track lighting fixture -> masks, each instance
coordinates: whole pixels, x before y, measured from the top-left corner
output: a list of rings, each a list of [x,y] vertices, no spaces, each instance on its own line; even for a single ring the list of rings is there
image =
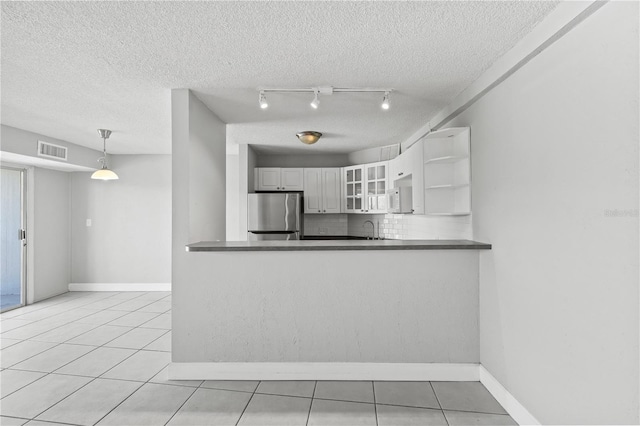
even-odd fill
[[[312,108],[317,109],[319,106],[318,91],[316,90],[314,90],[314,98],[310,105]]]
[[[262,109],[269,107],[265,96],[265,92],[292,93],[313,93],[314,95],[313,99],[310,105],[313,109],[318,109],[320,102],[319,95],[332,95],[335,93],[345,93],[349,92],[358,93],[383,93],[384,95],[381,107],[385,110],[389,109],[390,105],[389,101],[390,93],[394,90],[387,88],[335,88],[331,86],[319,86],[321,87],[299,88],[259,88],[259,104]]]
[[[268,107],[268,103],[264,94],[264,91],[260,91],[259,96],[259,104],[261,108],[261,109],[265,109]]]
[[[381,103],[381,108],[385,110],[388,110],[390,106],[389,101],[389,93],[390,92],[386,91],[385,92],[382,104]]]

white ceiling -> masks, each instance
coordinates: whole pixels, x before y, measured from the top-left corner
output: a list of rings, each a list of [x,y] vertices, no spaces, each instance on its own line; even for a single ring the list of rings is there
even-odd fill
[[[526,34],[556,6],[558,2],[528,1],[486,2],[478,1],[418,2],[2,2],[1,87],[2,123],[96,149],[102,149],[96,128],[113,129],[107,148],[110,153],[171,153],[170,88],[190,88],[221,119],[229,124],[228,143],[253,143],[266,152],[281,153],[297,149],[301,152],[338,153],[401,142],[410,136]],[[270,94],[268,110],[258,108],[256,88],[330,86],[341,87],[392,87],[391,110],[380,109],[380,94],[338,94],[322,97],[319,110],[309,108],[310,94]],[[300,130],[316,130],[326,134],[315,146],[303,146],[294,136]]]

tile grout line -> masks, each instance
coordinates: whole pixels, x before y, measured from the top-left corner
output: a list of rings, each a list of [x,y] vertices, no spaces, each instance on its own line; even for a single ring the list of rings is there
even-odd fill
[[[447,424],[447,426],[450,426],[448,419],[445,413],[441,403],[433,385],[432,381],[429,381],[430,386],[432,390],[440,408],[440,410],[442,414],[445,419],[445,421]]]
[[[165,425],[167,425],[176,415],[185,404],[191,399],[198,389],[199,388],[193,388],[193,390],[186,399],[176,410],[169,418],[164,424]]]
[[[379,422],[378,423],[377,406],[375,390],[375,381],[371,381],[372,385],[373,396],[374,408],[375,419],[376,421],[376,426],[378,426]]]
[[[139,387],[138,387],[130,394],[119,403],[110,410],[94,424],[94,425],[100,422],[115,410],[137,392],[144,386],[148,384],[154,384],[161,385],[163,384],[150,382],[153,378],[165,368],[166,368],[168,364],[161,368],[147,380],[144,382],[136,381],[136,383],[141,383]],[[103,378],[102,376],[126,360],[130,358],[141,351],[140,348],[129,357],[117,364],[100,375],[99,378],[102,378],[106,380],[117,380],[119,379],[113,379]],[[125,379],[120,379],[121,380]]]
[[[252,400],[259,386],[262,381],[258,381],[257,385],[256,385],[252,394],[244,408],[235,424],[235,426],[239,426],[238,425]]]
[[[312,393],[311,400],[308,413],[307,419],[305,425],[306,426],[308,426],[308,424],[310,417],[311,411],[315,397],[315,393],[317,386],[318,380],[314,381],[314,388]]]

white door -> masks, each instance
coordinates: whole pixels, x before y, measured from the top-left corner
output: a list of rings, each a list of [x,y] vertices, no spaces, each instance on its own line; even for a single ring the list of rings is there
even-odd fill
[[[303,191],[304,187],[303,183],[304,181],[303,172],[304,168],[282,168],[280,178],[281,190],[288,191]]]
[[[304,213],[311,214],[322,213],[323,206],[322,205],[322,169],[318,168],[304,168],[304,207],[305,205]]]
[[[258,186],[257,190],[262,191],[277,191],[281,189],[280,180],[280,168],[258,168]]]
[[[322,187],[323,209],[323,213],[341,213],[341,168],[326,168],[322,170]]]

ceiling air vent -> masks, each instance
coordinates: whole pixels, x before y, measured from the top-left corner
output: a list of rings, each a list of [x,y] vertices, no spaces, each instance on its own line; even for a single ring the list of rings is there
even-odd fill
[[[67,147],[57,145],[42,141],[38,141],[38,156],[57,159],[67,161]]]

